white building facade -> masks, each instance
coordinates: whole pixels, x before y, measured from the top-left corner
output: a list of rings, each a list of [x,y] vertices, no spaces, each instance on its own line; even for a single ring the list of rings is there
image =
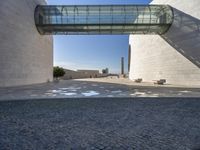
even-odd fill
[[[154,0],[151,4],[166,4],[173,7],[174,19],[173,23],[169,30],[164,35],[130,35],[129,45],[130,43],[130,59],[129,76],[132,80],[140,78],[148,82],[153,82],[153,80],[166,79],[168,84],[189,85],[200,85],[200,0]],[[53,37],[50,35],[40,35],[35,25],[34,15],[35,9],[37,5],[46,5],[46,0],[2,0],[0,6],[0,12],[1,16],[0,25],[0,87],[13,86],[32,84],[41,83],[53,80]]]
[[[46,0],[1,0],[0,5],[0,11],[1,17],[0,24],[0,87],[22,85],[40,83],[50,81],[53,79],[53,40],[52,36],[43,36],[39,34],[36,28],[34,18],[34,13],[35,7],[39,4],[46,4]]]
[[[141,78],[145,81],[149,82],[153,82],[153,80],[166,79],[168,84],[185,85],[189,86],[196,85],[200,85],[200,0],[194,0],[190,1],[188,0],[154,0],[151,4],[165,4],[169,5],[173,7],[174,19],[173,23],[169,30],[165,34],[161,36],[157,35],[130,35],[129,43],[130,45],[130,70],[129,75],[132,80],[139,78]]]

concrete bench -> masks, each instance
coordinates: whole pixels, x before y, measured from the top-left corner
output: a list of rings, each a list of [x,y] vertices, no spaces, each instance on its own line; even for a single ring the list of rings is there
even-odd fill
[[[154,80],[154,84],[162,85],[166,83],[166,79],[162,79],[158,80]]]
[[[134,80],[136,83],[141,83],[142,82],[142,78],[139,78]]]

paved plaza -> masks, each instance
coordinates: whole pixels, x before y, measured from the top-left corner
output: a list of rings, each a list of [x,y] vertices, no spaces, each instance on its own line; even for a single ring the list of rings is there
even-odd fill
[[[32,150],[45,149],[49,150],[53,149],[66,150],[92,150],[90,149],[99,150],[156,150],[196,150],[200,149],[200,99],[198,98],[99,98],[81,99],[77,98],[75,99],[27,100],[28,101],[6,101],[0,102],[0,148],[4,150],[8,150],[12,149],[17,150],[21,150],[25,149]]]
[[[179,87],[168,85],[160,86],[147,83],[136,84],[125,79],[83,79],[81,80],[70,80],[58,82],[16,87],[0,88],[0,149],[7,150],[13,149],[18,150],[28,149],[33,150],[43,149],[76,150],[105,150],[109,149],[120,150],[195,150],[200,149],[200,88]]]
[[[99,79],[91,79],[71,80],[67,80],[58,82],[39,84],[26,86],[22,86],[5,88],[0,88],[0,100],[6,100],[27,99],[31,99],[52,98],[72,98],[105,97],[200,97],[200,88],[196,87],[190,88],[192,87],[186,87],[171,85],[155,85],[152,83],[135,83],[127,79],[111,79],[101,78]]]

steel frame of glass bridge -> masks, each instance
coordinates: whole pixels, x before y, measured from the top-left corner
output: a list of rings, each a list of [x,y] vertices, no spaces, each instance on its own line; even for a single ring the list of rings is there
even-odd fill
[[[117,34],[157,34],[161,35],[167,32],[173,22],[174,15],[173,10],[169,5],[62,5],[58,6],[52,5],[38,5],[35,10],[35,23],[38,30],[40,34],[47,35],[52,35],[50,34],[59,35],[82,35]]]

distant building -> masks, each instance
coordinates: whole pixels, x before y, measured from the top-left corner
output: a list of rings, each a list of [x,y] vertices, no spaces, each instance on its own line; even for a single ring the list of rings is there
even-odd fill
[[[87,76],[87,77],[94,78],[101,76],[100,75],[99,70],[77,70],[77,72],[78,72]]]
[[[102,73],[105,74],[109,74],[109,70],[110,69],[106,68],[102,70]]]
[[[88,74],[99,74],[99,70],[77,70],[77,72],[80,72]]]
[[[65,69],[65,74],[63,78],[64,80],[73,79],[89,78],[93,78],[104,77],[105,75],[99,73],[99,70],[78,70],[76,71]]]

